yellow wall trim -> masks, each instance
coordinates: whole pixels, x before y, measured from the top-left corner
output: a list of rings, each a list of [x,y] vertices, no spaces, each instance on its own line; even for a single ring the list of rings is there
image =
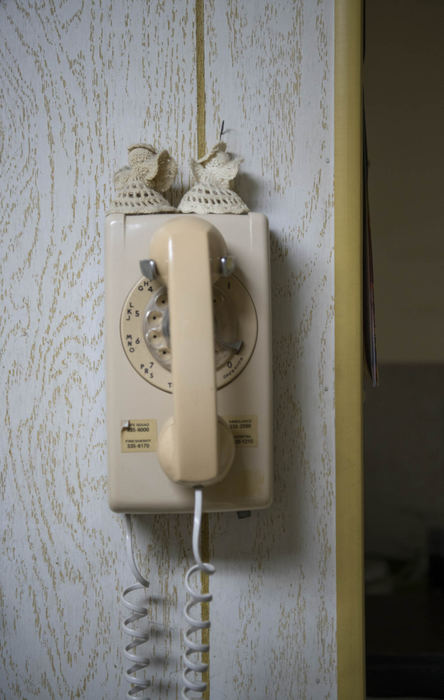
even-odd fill
[[[338,680],[337,697],[341,700],[358,700],[365,697],[364,631],[363,610],[363,528],[362,467],[362,129],[362,9],[360,0],[335,0],[335,98],[334,102],[335,146],[335,406],[336,462],[336,555],[337,577],[337,664]]]
[[[195,9],[196,43],[196,71],[197,93],[197,136],[198,158],[204,157],[206,151],[206,105],[205,82],[205,28],[204,5],[204,0],[196,0]]]

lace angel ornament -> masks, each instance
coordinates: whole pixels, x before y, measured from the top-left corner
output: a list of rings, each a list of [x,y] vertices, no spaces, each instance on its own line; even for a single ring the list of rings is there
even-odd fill
[[[160,193],[169,189],[177,173],[177,165],[174,159],[169,155],[168,151],[164,150],[159,153],[150,144],[135,144],[128,148],[128,157],[129,165],[122,168],[115,173],[114,181],[116,196],[110,209],[110,213],[141,214],[146,214],[177,211]]]
[[[242,200],[231,188],[232,183],[238,172],[242,159],[236,157],[230,153],[226,152],[226,146],[225,142],[219,142],[202,158],[196,161],[192,159],[191,164],[192,172],[197,182],[183,197],[179,205],[178,210],[184,213],[199,213],[238,214],[247,213],[249,209]]]

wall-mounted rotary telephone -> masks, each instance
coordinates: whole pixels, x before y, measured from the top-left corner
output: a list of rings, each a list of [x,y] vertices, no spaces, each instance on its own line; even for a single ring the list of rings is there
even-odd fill
[[[267,221],[263,215],[138,215],[110,214],[106,223],[106,313],[107,403],[110,505],[113,510],[126,513],[182,512],[193,510],[193,485],[205,485],[204,511],[246,510],[268,506],[272,498],[271,445],[270,288]]]
[[[269,248],[267,220],[262,214],[218,215],[149,214],[143,215],[108,214],[106,224],[106,314],[107,410],[110,508],[121,513],[169,513],[195,511],[194,553],[197,562],[188,575],[200,570],[211,574],[215,569],[201,561],[198,544],[201,511],[244,511],[269,506],[272,495],[271,421],[271,346]],[[195,674],[201,673],[206,664],[192,661],[192,654],[208,651],[208,646],[196,644],[195,633],[210,625],[189,615],[192,605],[209,599],[190,588],[191,599],[186,616],[190,627],[184,636],[187,650],[184,656],[184,698],[188,691],[202,692],[205,685],[196,681]],[[135,688],[145,688],[136,671],[141,668],[135,642],[127,647],[126,655],[135,665],[126,675]],[[136,568],[130,552],[130,562],[141,587],[148,584]],[[136,639],[141,639],[128,623],[124,629]]]

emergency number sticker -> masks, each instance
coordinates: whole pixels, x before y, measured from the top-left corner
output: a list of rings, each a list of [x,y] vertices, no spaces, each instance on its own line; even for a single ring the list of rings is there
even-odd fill
[[[128,421],[128,427],[124,426],[121,431],[121,452],[128,453],[149,452],[153,452],[157,451],[157,421],[154,419],[133,419]]]
[[[257,415],[239,415],[237,416],[224,416],[224,418],[228,424],[233,435],[236,446],[247,447],[257,447],[258,442]]]

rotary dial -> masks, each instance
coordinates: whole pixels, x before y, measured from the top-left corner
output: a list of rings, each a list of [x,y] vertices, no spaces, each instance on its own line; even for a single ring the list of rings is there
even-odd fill
[[[172,357],[170,339],[168,300],[167,289],[158,281],[141,278],[130,292],[122,310],[120,328],[123,348],[131,364],[138,374],[154,386],[169,392],[173,391],[171,368]],[[213,287],[216,379],[217,388],[221,388],[237,377],[246,366],[253,352],[257,336],[257,318],[253,302],[247,290],[236,276],[219,278]]]

